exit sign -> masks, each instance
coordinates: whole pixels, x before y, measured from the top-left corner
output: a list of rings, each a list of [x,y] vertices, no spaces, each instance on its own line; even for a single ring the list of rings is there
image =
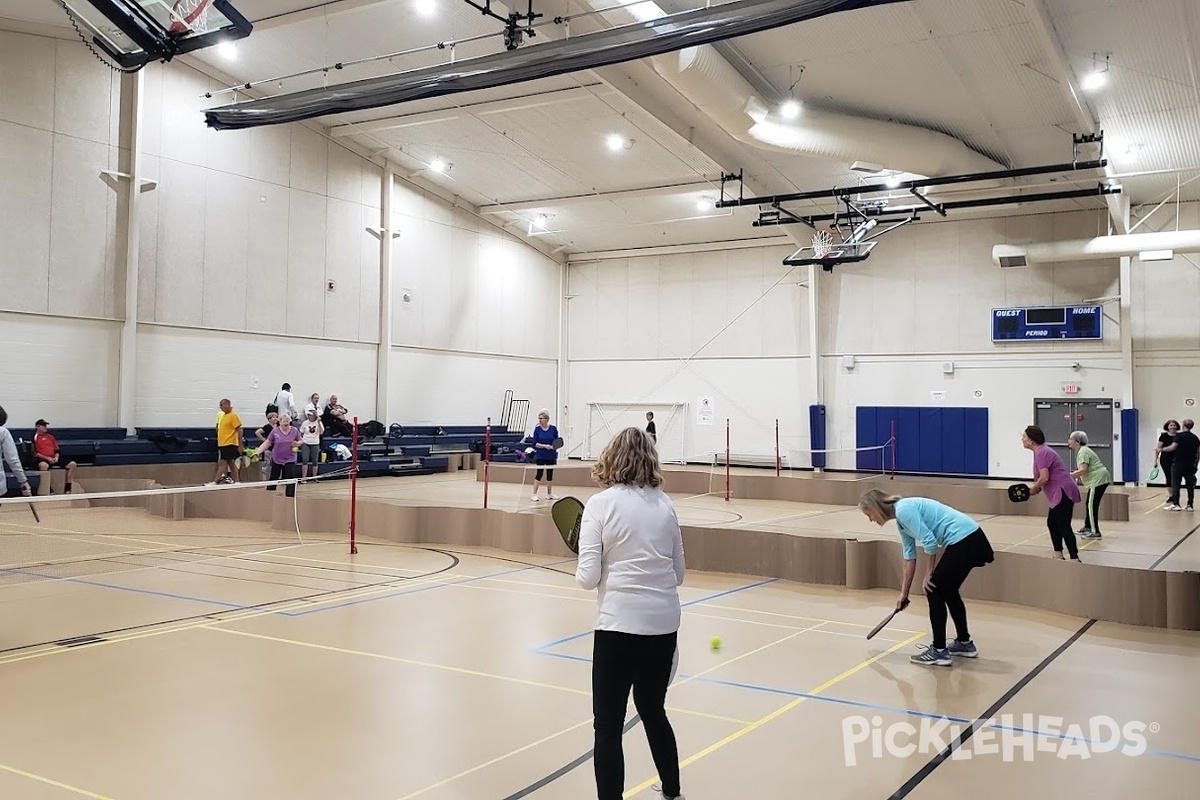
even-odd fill
[[[1080,393],[1082,387],[1078,384],[1072,383],[1064,383],[1062,387],[1064,394],[1072,395]]]

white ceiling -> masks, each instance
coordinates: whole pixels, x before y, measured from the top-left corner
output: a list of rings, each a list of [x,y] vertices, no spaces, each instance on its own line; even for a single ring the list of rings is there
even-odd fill
[[[1183,199],[1200,199],[1200,152],[1200,3],[1182,0],[913,0],[821,18],[723,43],[718,48],[767,99],[783,98],[791,84],[805,105],[878,120],[892,120],[950,135],[992,159],[1015,168],[1071,161],[1071,137],[1090,118],[1105,132],[1107,157],[1132,204],[1155,205],[1181,184]],[[759,149],[731,138],[644,63],[631,64],[319,120],[361,152],[386,154],[407,174],[438,185],[510,229],[571,253],[809,234],[805,227],[753,228],[756,208],[701,210],[700,201],[717,197],[721,172],[745,170],[748,193],[819,190],[860,180],[843,162]],[[281,94],[501,51],[500,24],[461,0],[436,0],[432,17],[418,14],[415,0],[233,0],[257,26],[232,63],[207,50],[190,57],[201,68],[242,83],[263,81],[252,94]],[[0,17],[54,26],[65,22],[57,0],[0,0]],[[1093,69],[1094,55],[1109,67],[1107,86],[1074,102],[1071,88]],[[1106,208],[1102,198],[989,210],[984,213],[1032,213],[1062,208]],[[533,0],[544,20],[589,9],[581,0]],[[1097,184],[1100,174],[1033,177],[1024,183],[1050,188]],[[324,72],[322,67],[420,48],[420,52]],[[607,24],[593,15],[571,21],[572,36]],[[564,35],[563,25],[548,24],[526,48]],[[666,12],[702,6],[704,0],[658,0]],[[633,139],[631,147],[613,153],[604,145],[611,132]],[[488,39],[439,49],[436,44],[485,35]],[[453,165],[442,175],[427,169],[435,158]],[[808,213],[816,204],[800,203],[791,207]],[[230,103],[234,95],[223,95],[210,104]],[[1039,29],[1039,8],[1049,25]]]

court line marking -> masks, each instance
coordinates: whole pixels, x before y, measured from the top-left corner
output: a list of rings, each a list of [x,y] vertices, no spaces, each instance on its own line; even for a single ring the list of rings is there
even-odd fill
[[[1173,545],[1160,557],[1150,566],[1151,570],[1155,569],[1194,534],[1200,527],[1200,523],[1189,531]]]
[[[779,578],[770,578],[733,588],[692,600],[681,604],[681,609],[707,602],[711,600],[745,591],[779,581]],[[549,649],[593,634],[594,630],[587,630],[535,647],[533,652],[541,652]]]
[[[765,725],[806,701],[808,697],[799,697],[724,738],[702,749],[680,762],[681,771],[688,766]],[[882,652],[863,661],[817,687],[808,694],[816,695],[850,677],[886,656],[916,641],[926,634],[920,633],[900,642]],[[625,792],[622,798],[631,798],[654,785],[658,779],[655,775]]]
[[[873,628],[875,623],[857,623],[838,620],[834,620],[782,613],[758,609],[754,609],[721,605],[709,605],[710,608],[773,616],[782,618],[809,621],[814,621],[859,628]],[[892,626],[889,626],[889,630],[911,634],[924,633],[921,631],[909,630]]]
[[[709,619],[760,626],[779,628],[790,630],[799,630],[801,626],[782,623],[751,620],[730,616],[711,614],[705,614],[692,610],[688,615]],[[820,626],[814,626],[803,630],[812,630],[823,634],[848,636],[861,639],[861,634],[821,629],[817,630]],[[827,623],[841,625],[852,625],[856,627],[864,628],[869,626],[852,623],[844,623],[834,620],[828,620]],[[890,628],[889,632],[898,632],[912,634],[918,631],[908,631],[898,628]],[[884,641],[897,641],[893,639],[884,639]]]
[[[4,764],[0,764],[0,770],[14,774],[58,788],[63,789],[94,800],[113,800],[113,798],[91,792],[87,790],[13,767]]]
[[[208,622],[200,627],[207,630],[345,655],[365,657],[481,678],[586,696],[591,696],[591,689],[582,689],[482,671],[391,655],[263,634],[222,627],[227,622]],[[738,724],[745,724],[744,720],[679,708],[672,708],[678,713],[698,716]]]
[[[1013,685],[983,713],[980,720],[989,720],[1035,678],[1082,636],[1096,623],[1097,619],[1089,619],[1076,632]],[[890,800],[901,800],[906,797],[973,735],[977,728],[977,723],[973,723],[921,768],[890,796]]]

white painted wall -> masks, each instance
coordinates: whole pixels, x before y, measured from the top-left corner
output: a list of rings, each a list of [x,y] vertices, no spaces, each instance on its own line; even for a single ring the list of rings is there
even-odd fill
[[[784,447],[808,444],[806,398],[811,391],[805,370],[809,334],[799,309],[807,307],[806,289],[799,284],[807,271],[783,267],[780,262],[791,250],[775,247],[615,259],[572,266],[569,271],[569,403],[559,427],[570,432],[569,448],[574,456],[585,435],[586,405],[590,402],[648,401],[689,403],[689,420],[686,452],[688,459],[706,463],[725,448],[725,419],[730,419],[734,453],[773,454],[775,418],[780,417]],[[715,418],[713,426],[695,424],[700,397],[712,397]]]
[[[306,125],[271,126],[247,131],[213,131],[203,125],[204,93],[218,85],[180,62],[144,69],[143,177],[158,184],[141,195],[136,418],[137,425],[208,425],[220,398],[227,397],[254,422],[283,380],[299,395],[333,393],[363,420],[374,418],[379,308],[379,241],[382,169]],[[6,387],[2,398],[17,425],[50,414],[57,426],[116,424],[126,187],[101,175],[101,169],[128,169],[128,150],[121,150],[122,83],[78,43],[0,31],[0,74],[22,76],[0,88],[0,166],[7,178],[0,199],[0,335],[10,344],[0,356]],[[556,405],[561,266],[517,239],[436,197],[397,180],[394,303],[393,421],[479,422],[490,413],[498,417],[505,388],[540,405]],[[65,315],[104,318],[112,322],[80,321]]]
[[[4,375],[0,403],[9,413],[9,427],[30,427],[41,416],[57,427],[108,426],[115,424],[120,322],[0,312],[0,375]]]
[[[861,405],[933,405],[931,390],[946,390],[945,405],[989,407],[991,469],[995,475],[1026,475],[1028,458],[1018,443],[1021,429],[1033,420],[1033,398],[1062,396],[1063,382],[1081,383],[1087,396],[1121,397],[1120,333],[1116,305],[1111,305],[1101,342],[997,345],[989,340],[992,307],[1069,303],[1118,293],[1117,260],[1003,271],[991,263],[994,243],[1091,236],[1104,232],[1104,219],[1096,213],[1078,213],[988,220],[959,220],[917,225],[887,234],[868,261],[819,275],[820,347],[829,450],[852,450],[856,445],[854,409]],[[714,397],[717,424],[709,429],[691,424],[689,455],[702,463],[724,448],[724,420],[730,418],[732,452],[770,457],[774,446],[774,419],[780,418],[782,454],[795,465],[809,466],[808,407],[816,398],[808,358],[807,289],[796,284],[807,276],[800,270],[762,295],[786,270],[780,262],[792,249],[777,247],[583,262],[570,268],[569,404],[571,423],[582,426],[588,400],[684,400],[692,404],[692,424],[698,397]],[[853,452],[832,453],[829,468],[854,469]],[[944,361],[956,362],[953,376],[941,373]],[[843,356],[855,356],[854,370],[841,367]]]
[[[317,340],[296,340],[279,336],[211,331],[148,325],[139,332],[137,405],[136,414],[139,426],[196,426],[210,424],[214,419],[220,398],[228,397],[248,425],[265,419],[265,406],[274,399],[283,382],[289,382],[301,409],[311,393],[318,392],[323,404],[330,394],[336,394],[347,409],[364,421],[373,418],[375,401],[375,347],[368,344]]]

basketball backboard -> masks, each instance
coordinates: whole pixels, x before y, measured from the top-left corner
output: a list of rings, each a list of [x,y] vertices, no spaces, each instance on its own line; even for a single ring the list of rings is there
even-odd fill
[[[789,266],[804,265],[819,265],[826,271],[831,271],[833,267],[840,264],[860,262],[867,258],[878,241],[871,240],[854,243],[842,242],[831,242],[824,246],[803,246],[790,256],[784,259],[782,263]]]
[[[253,27],[227,0],[64,0],[63,4],[86,43],[98,49],[103,56],[125,70],[136,70],[153,61],[168,61],[175,56],[236,39],[246,38]]]

